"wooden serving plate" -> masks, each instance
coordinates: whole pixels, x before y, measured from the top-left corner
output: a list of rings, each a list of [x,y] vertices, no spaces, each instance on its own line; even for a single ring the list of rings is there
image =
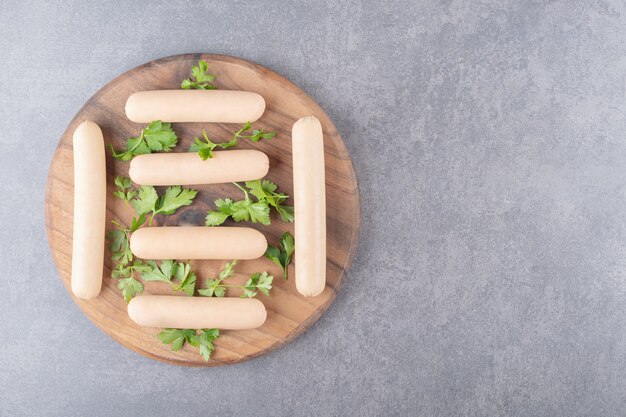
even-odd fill
[[[101,127],[106,143],[122,149],[127,138],[137,136],[144,125],[133,123],[126,118],[124,108],[127,97],[138,90],[177,89],[200,58],[206,61],[219,89],[253,91],[263,95],[267,105],[264,115],[252,127],[278,132],[272,140],[253,143],[248,140],[240,141],[239,149],[253,148],[265,152],[270,158],[270,169],[267,178],[277,183],[280,191],[292,195],[291,127],[296,120],[307,115],[314,115],[322,122],[325,145],[327,218],[327,284],[323,294],[312,298],[302,297],[295,289],[293,263],[290,267],[290,280],[284,281],[279,267],[265,258],[239,262],[236,274],[229,284],[243,284],[252,272],[267,271],[275,277],[270,296],[258,295],[268,310],[267,322],[260,329],[241,331],[223,331],[215,344],[216,348],[209,362],[205,362],[195,349],[187,344],[183,350],[173,352],[155,337],[161,329],[140,327],[129,319],[125,302],[110,275],[113,265],[107,250],[103,274],[103,284],[101,294],[93,300],[85,301],[74,298],[75,302],[98,327],[124,346],[151,358],[178,365],[197,366],[213,366],[241,362],[278,348],[298,336],[314,323],[333,301],[341,285],[344,272],[351,262],[357,245],[360,217],[358,186],[351,160],[344,144],[330,118],[306,93],[285,78],[262,66],[240,59],[222,55],[202,54],[186,54],[159,59],[135,68],[119,76],[99,90],[79,111],[70,123],[57,146],[48,174],[45,205],[47,235],[52,253],[62,281],[71,296],[70,283],[73,219],[73,169],[72,136],[76,127],[84,120],[91,120]],[[192,205],[181,209],[173,216],[156,216],[154,226],[203,225],[206,211],[214,207],[214,199],[224,197],[242,199],[242,193],[231,184],[190,186],[200,192]],[[129,163],[113,159],[107,149],[107,230],[112,229],[111,220],[115,219],[128,225],[134,213],[132,208],[113,196],[113,179],[118,175],[128,176]],[[226,141],[241,124],[177,123],[172,125],[180,140],[176,152],[184,152],[204,128],[214,141]],[[273,213],[271,226],[246,223],[236,224],[229,221],[224,225],[254,227],[266,235],[269,244],[278,245],[280,237],[285,231],[293,232],[293,224],[284,223]],[[206,278],[215,277],[226,261],[192,261],[192,267],[198,277],[196,288],[204,288]],[[145,282],[145,294],[168,294],[173,293],[167,283]],[[238,290],[231,290],[226,296],[240,296]],[[292,198],[286,203],[293,205]]]

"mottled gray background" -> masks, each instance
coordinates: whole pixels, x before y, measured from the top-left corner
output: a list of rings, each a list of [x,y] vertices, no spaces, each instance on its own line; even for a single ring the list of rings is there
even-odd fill
[[[0,415],[5,416],[312,416],[626,416],[626,5],[620,1],[527,1],[285,2],[67,2],[0,1],[0,179],[0,237],[3,271],[0,281]],[[307,333],[280,350],[247,363],[213,369],[189,369],[160,364],[123,348],[93,326],[74,304],[59,281],[49,253],[44,230],[43,209],[45,176],[58,139],[77,110],[98,88],[122,72],[151,59],[187,52],[218,52],[243,57],[272,68],[306,89],[331,115],[351,152],[360,184],[362,203],[362,232],[357,256],[335,304]]]

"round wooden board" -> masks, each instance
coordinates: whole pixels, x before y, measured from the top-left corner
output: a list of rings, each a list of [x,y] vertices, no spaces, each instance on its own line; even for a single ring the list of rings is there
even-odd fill
[[[101,127],[106,143],[122,149],[127,138],[137,136],[143,126],[130,121],[125,117],[124,106],[129,95],[141,90],[177,89],[200,58],[206,60],[219,89],[253,91],[263,95],[267,105],[264,115],[252,127],[278,133],[271,141],[240,141],[239,149],[257,149],[269,155],[270,169],[266,178],[277,183],[280,191],[292,195],[291,127],[296,120],[307,115],[315,115],[323,124],[326,169],[327,231],[327,285],[322,295],[310,298],[302,297],[295,289],[292,263],[289,281],[284,281],[279,267],[265,258],[239,262],[236,275],[231,280],[231,284],[243,284],[252,272],[267,271],[275,277],[270,296],[258,296],[268,310],[267,322],[260,329],[241,331],[223,331],[215,344],[216,348],[209,362],[204,362],[196,348],[186,345],[181,351],[173,352],[155,337],[161,329],[140,327],[128,318],[126,304],[109,273],[114,265],[107,250],[103,274],[103,286],[100,295],[93,300],[85,301],[74,298],[75,302],[98,327],[124,346],[151,358],[178,365],[197,366],[213,366],[240,362],[273,350],[292,340],[314,323],[333,301],[341,285],[344,271],[349,267],[357,244],[360,218],[358,186],[351,160],[343,142],[329,117],[304,91],[273,71],[241,59],[221,55],[203,54],[186,54],[155,60],[122,74],[102,88],[83,106],[70,123],[60,140],[49,169],[45,205],[47,235],[53,256],[63,283],[70,294],[71,253],[72,249],[73,177],[72,135],[76,127],[84,120],[91,120]],[[170,216],[157,216],[153,226],[203,225],[206,211],[214,207],[214,199],[224,197],[242,199],[241,192],[231,184],[191,186],[199,191],[194,203]],[[113,159],[107,151],[107,230],[112,229],[111,220],[115,219],[128,225],[134,213],[120,200],[113,197],[113,179],[118,175],[127,176],[129,164]],[[178,123],[172,125],[179,138],[178,152],[186,151],[193,140],[204,128],[215,141],[226,141],[242,125],[198,123]],[[265,233],[269,244],[278,245],[280,237],[285,231],[293,232],[293,224],[284,223],[273,213],[271,226],[244,223]],[[192,266],[198,277],[196,289],[203,288],[207,278],[214,277],[226,261],[192,261]],[[170,287],[166,283],[146,282],[144,294],[171,294]],[[226,296],[240,296],[238,290],[231,290]],[[240,224],[226,223],[234,228]]]

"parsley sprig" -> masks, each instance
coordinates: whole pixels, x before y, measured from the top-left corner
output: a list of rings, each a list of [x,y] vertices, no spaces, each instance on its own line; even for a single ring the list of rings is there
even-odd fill
[[[283,204],[289,197],[287,194],[277,192],[278,185],[268,180],[255,180],[253,181],[247,181],[244,185],[249,189],[251,194],[255,196],[260,201],[264,201],[278,212],[282,220],[286,222],[294,222],[294,208],[291,206],[287,206]]]
[[[181,291],[190,296],[194,295],[196,280],[196,274],[192,271],[189,262],[178,262],[171,260],[164,260],[160,262],[160,266],[155,260],[148,260],[147,264],[149,268],[141,273],[141,278],[145,281],[150,281],[171,282],[173,278],[179,283],[172,283],[172,288],[177,291]]]
[[[211,84],[215,79],[214,75],[208,73],[208,64],[203,60],[199,60],[197,66],[192,66],[192,71],[191,78],[184,79],[181,84],[181,88],[186,90],[193,89],[212,90],[217,88],[215,85]]]
[[[184,188],[180,186],[171,186],[166,189],[163,195],[159,196],[157,190],[152,186],[142,186],[138,189],[134,188],[130,179],[122,176],[115,177],[115,183],[117,190],[113,194],[127,203],[129,202],[135,210],[136,214],[141,217],[151,213],[149,221],[149,225],[151,225],[154,217],[158,214],[170,215],[175,213],[179,208],[190,205],[197,194],[196,190]]]
[[[219,329],[202,329],[198,330],[192,329],[176,329],[166,328],[157,335],[160,341],[165,344],[171,345],[171,351],[179,351],[184,345],[186,343],[198,348],[200,354],[201,354],[205,361],[208,361],[215,348],[213,343],[219,336]]]
[[[277,134],[274,132],[266,132],[261,129],[254,129],[251,135],[244,135],[252,126],[251,122],[247,122],[243,127],[234,133],[230,141],[221,143],[214,143],[207,135],[206,131],[202,131],[203,140],[197,137],[194,138],[194,143],[189,147],[189,152],[198,152],[199,156],[204,160],[213,158],[213,149],[218,148],[225,149],[233,147],[237,145],[239,140],[243,138],[252,140],[253,142],[257,142],[263,139],[269,140]]]
[[[140,187],[135,198],[130,201],[138,216],[150,214],[149,225],[152,225],[154,217],[158,214],[162,214],[169,215],[175,213],[177,209],[191,204],[197,193],[197,190],[183,188],[180,186],[173,186],[166,188],[165,193],[159,196],[156,190],[153,186],[144,186]]]
[[[243,287],[244,292],[241,296],[241,298],[254,298],[257,294],[257,290],[263,293],[264,295],[269,296],[269,292],[272,287],[273,277],[266,272],[256,273],[252,274],[246,283]]]
[[[198,290],[198,293],[203,296],[212,297],[225,297],[227,285],[222,284],[223,281],[231,277],[234,273],[234,267],[237,263],[237,260],[233,260],[233,261],[227,264],[222,271],[219,271],[218,278],[212,279],[207,279],[205,284],[206,288]]]
[[[267,180],[256,180],[244,182],[247,189],[236,183],[232,183],[244,193],[244,199],[236,201],[229,198],[215,200],[216,210],[209,210],[205,219],[205,226],[217,226],[223,224],[230,216],[235,222],[248,221],[265,225],[271,224],[270,215],[270,207],[273,207],[279,214],[282,220],[288,222],[293,222],[293,207],[282,204],[290,197],[282,193],[277,192],[277,185]],[[250,196],[251,193],[258,201],[254,201]]]
[[[217,278],[211,279],[207,279],[205,284],[206,288],[198,290],[199,295],[210,297],[225,297],[227,288],[236,288],[244,290],[240,298],[252,298],[256,296],[258,290],[269,297],[269,292],[272,287],[273,277],[266,272],[259,272],[252,274],[244,285],[226,285],[223,282],[234,275],[234,267],[237,263],[237,259],[225,265],[223,270],[219,273]]]
[[[135,279],[135,272],[140,273],[145,271],[150,267],[140,260],[135,260],[131,251],[129,242],[130,234],[135,231],[145,223],[146,217],[143,215],[137,218],[133,218],[130,229],[113,219],[112,223],[116,225],[116,229],[109,231],[107,237],[109,241],[109,249],[112,255],[112,259],[116,264],[115,268],[111,271],[111,277],[118,280],[117,285],[122,292],[124,299],[128,302],[136,295],[141,293],[144,288],[143,284]]]
[[[114,183],[117,189],[113,194],[116,197],[122,200],[127,204],[133,198],[137,195],[137,192],[132,185],[132,181],[129,178],[121,176],[117,176],[114,181]]]
[[[147,127],[143,129],[138,137],[128,139],[126,145],[125,150],[117,152],[111,144],[109,147],[113,157],[123,161],[130,161],[134,156],[156,152],[167,152],[176,146],[178,139],[176,134],[171,127],[171,123],[165,123],[158,120],[154,120]]]
[[[275,246],[269,245],[265,253],[265,257],[271,260],[282,268],[284,280],[288,280],[288,266],[291,262],[292,256],[295,251],[295,241],[293,235],[286,231],[282,236],[280,243],[281,243],[282,249]]]

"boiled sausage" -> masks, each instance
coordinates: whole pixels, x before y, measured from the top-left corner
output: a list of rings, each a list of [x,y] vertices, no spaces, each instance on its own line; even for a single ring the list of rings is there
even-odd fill
[[[141,295],[132,299],[128,306],[129,317],[136,323],[142,326],[164,328],[191,329],[216,328],[230,330],[253,329],[262,326],[266,319],[267,313],[263,303],[257,299],[199,297],[174,296],[162,295]]]
[[[84,121],[75,131],[73,136],[74,182],[73,246],[72,255],[71,288],[74,295],[82,299],[90,299],[95,297],[100,293],[102,282],[103,270],[106,210],[106,178],[105,149],[102,131],[97,124],[90,121]]]
[[[255,229],[244,227],[190,227],[144,227],[131,234],[130,245],[132,253],[142,259],[177,259],[181,260],[194,259],[254,259],[263,256],[267,248],[267,242],[265,236]]]
[[[295,255],[295,282],[297,290],[304,296],[316,296],[324,290],[326,279],[326,215],[325,192],[325,171],[323,137],[322,127],[318,119],[312,116],[299,119],[293,126],[292,134],[293,176],[295,220],[294,224],[296,248]]]
[[[159,153],[139,155],[131,160],[129,174],[130,178],[136,183],[142,185],[178,185],[211,184],[255,180],[264,177],[269,169],[269,158],[263,153],[256,150],[231,150],[227,151],[215,151],[211,159],[203,160],[195,153]]]
[[[127,100],[125,108],[127,117],[133,122],[148,123],[154,120],[160,120],[166,122],[200,122],[239,123],[252,122],[258,120],[265,110],[265,102],[262,96],[253,92],[225,90],[156,90],[152,91],[143,91],[132,94]]]

